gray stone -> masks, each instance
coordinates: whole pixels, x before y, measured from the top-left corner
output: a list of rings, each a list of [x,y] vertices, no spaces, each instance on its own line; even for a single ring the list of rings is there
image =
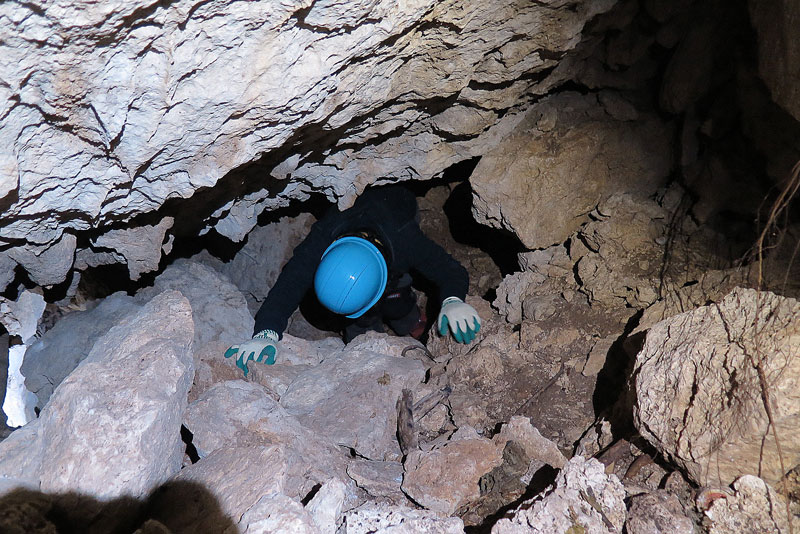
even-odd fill
[[[243,515],[238,525],[240,530],[244,534],[321,534],[308,511],[298,502],[280,493],[273,493],[263,497]]]
[[[40,416],[41,448],[44,460],[40,476],[42,490],[46,492],[82,492],[104,500],[124,496],[142,497],[179,470],[183,453],[180,428],[194,369],[191,354],[193,327],[189,302],[177,292],[166,292],[156,297],[135,314],[129,315],[96,342],[85,360],[54,392]]]
[[[343,534],[464,534],[464,523],[458,517],[445,517],[430,511],[397,506],[384,506],[368,503],[345,514]]]
[[[322,436],[303,426],[270,396],[269,392],[258,384],[235,380],[214,385],[190,405],[186,413],[184,424],[193,434],[192,442],[202,459],[219,449],[232,446],[272,445],[281,445],[286,462],[283,492],[290,497],[305,497],[317,483],[322,484],[333,478],[347,480],[345,454]]]
[[[207,263],[226,276],[245,294],[252,313],[254,314],[272,287],[286,262],[291,258],[294,247],[298,245],[307,234],[314,219],[312,215],[305,213],[294,217],[283,217],[273,223],[263,226],[257,226],[248,233],[245,244],[230,261],[224,262],[204,253],[200,255],[199,261]],[[245,236],[234,235],[230,237],[235,241],[241,241]]]
[[[336,534],[337,526],[345,499],[347,495],[347,488],[344,483],[336,479],[332,479],[323,484],[319,490],[309,502],[306,508],[319,530],[320,534]]]
[[[125,317],[140,310],[142,306],[124,293],[118,292],[99,301],[95,307],[85,311],[78,311],[65,315],[50,329],[30,346],[26,353],[22,366],[26,387],[38,397],[37,406],[40,410],[46,405],[54,389],[88,356],[95,342],[113,326]]]
[[[184,468],[159,490],[149,506],[152,517],[174,532],[237,532],[235,525],[245,513],[257,504],[262,497],[281,493],[286,480],[287,462],[283,448],[279,445],[233,445],[218,449],[199,462]],[[175,502],[183,503],[180,508],[176,510]]]
[[[659,490],[654,492],[631,497],[625,527],[628,534],[694,534],[696,529],[694,523],[686,514],[679,500],[675,495],[663,490]]]
[[[622,485],[615,475],[605,475],[603,464],[596,460],[575,456],[570,460],[559,474],[554,484],[538,496],[524,502],[517,508],[508,512],[509,517],[501,518],[491,529],[491,534],[547,534],[555,532],[588,532],[600,534],[613,533],[621,533],[626,516],[626,509],[624,501],[625,493]]]
[[[0,487],[0,495],[20,487],[27,487],[38,489],[39,485],[39,476],[43,460],[41,428],[41,423],[40,419],[35,419],[22,427],[17,429],[0,443],[0,480],[4,487]]]
[[[741,475],[758,473],[769,483],[776,483],[784,474],[764,407],[763,394],[769,395],[773,422],[781,443],[783,463],[787,469],[800,463],[800,442],[787,437],[800,433],[800,390],[796,386],[800,372],[800,360],[795,355],[800,340],[800,302],[767,292],[737,288],[719,302],[684,313],[658,323],[648,330],[644,346],[637,356],[633,372],[635,393],[634,422],[641,434],[663,454],[681,466],[696,484],[725,486]],[[756,365],[761,366],[768,390],[763,392]]]
[[[65,280],[72,267],[76,249],[77,237],[69,233],[64,233],[59,239],[51,244],[38,245],[25,248],[17,248],[9,250],[8,255],[26,270],[32,281],[41,286],[52,286]]]
[[[708,522],[708,533],[713,534],[732,534],[744,532],[755,534],[787,534],[800,528],[800,520],[795,514],[788,518],[784,498],[773,490],[764,480],[752,475],[746,475],[737,479],[733,484],[733,495],[722,493],[725,497],[714,500],[705,514]],[[793,528],[788,525],[791,519]]]
[[[155,279],[153,286],[141,289],[135,296],[137,303],[146,301],[164,290],[179,290],[190,302],[192,309],[192,316],[195,326],[194,346],[198,349],[208,342],[219,341],[231,345],[251,338],[254,322],[243,295],[225,276],[211,268],[190,260],[178,259]]]
[[[473,429],[471,435],[462,434],[461,439],[456,435],[441,448],[426,452],[415,450],[408,454],[404,463],[405,471],[402,487],[404,492],[416,502],[428,509],[446,516],[454,515],[459,508],[478,499],[481,493],[479,482],[482,476],[501,464],[503,448],[497,446],[491,440],[478,436]]]
[[[361,488],[374,497],[389,497],[405,499],[401,491],[401,485],[403,478],[403,466],[401,462],[366,460],[359,459],[349,463],[347,473],[355,482]]]
[[[162,249],[167,231],[174,225],[173,217],[165,217],[156,225],[148,225],[115,230],[110,230],[94,239],[92,243],[93,248],[110,249],[122,256],[127,264],[131,280],[138,280],[141,274],[157,270],[162,254]]]
[[[356,339],[341,352],[331,355],[320,364],[304,373],[293,382],[281,398],[280,403],[286,410],[318,435],[335,444],[355,449],[361,455],[370,459],[395,459],[401,452],[395,435],[397,428],[396,402],[403,389],[415,390],[425,377],[425,369],[419,361],[394,355],[387,336],[371,338],[364,336]]]

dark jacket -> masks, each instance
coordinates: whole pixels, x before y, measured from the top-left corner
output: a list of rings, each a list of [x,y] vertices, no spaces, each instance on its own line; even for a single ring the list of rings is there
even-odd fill
[[[292,257],[285,266],[256,315],[254,333],[269,329],[282,334],[292,313],[296,310],[307,291],[312,287],[316,270],[323,253],[331,243],[344,234],[364,230],[372,231],[384,246],[390,281],[386,290],[391,289],[391,282],[404,274],[414,270],[438,286],[440,300],[452,296],[464,299],[468,288],[468,274],[465,268],[439,246],[424,235],[416,221],[417,203],[413,193],[401,186],[389,186],[366,190],[351,208],[341,211],[333,207],[318,221],[313,225],[307,237],[295,249]]]

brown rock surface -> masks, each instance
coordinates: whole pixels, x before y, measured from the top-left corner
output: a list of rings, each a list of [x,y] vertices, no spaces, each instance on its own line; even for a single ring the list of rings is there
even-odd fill
[[[695,482],[702,485],[727,485],[741,475],[759,473],[767,482],[776,483],[783,475],[764,405],[764,394],[768,396],[776,432],[781,444],[785,469],[790,469],[800,463],[800,443],[794,438],[800,431],[800,310],[798,301],[766,292],[737,288],[719,302],[690,311],[661,322],[649,329],[643,349],[637,357],[633,376],[636,398],[634,417],[638,431],[663,454],[683,467]],[[762,369],[767,390],[763,391],[756,365]]]

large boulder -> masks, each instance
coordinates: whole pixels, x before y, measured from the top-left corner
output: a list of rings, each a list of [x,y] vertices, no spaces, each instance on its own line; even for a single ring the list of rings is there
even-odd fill
[[[41,473],[41,487],[43,491],[60,492],[77,491],[104,498],[127,496],[142,497],[180,469],[183,456],[180,428],[194,371],[191,349],[194,330],[189,302],[177,292],[164,292],[144,306],[140,312],[129,316],[98,340],[85,360],[56,390],[40,418],[43,469]]]
[[[376,460],[397,459],[401,453],[397,439],[397,416],[396,403],[403,389],[418,390],[427,371],[419,360],[401,357],[403,347],[409,344],[409,340],[368,333],[358,337],[340,352],[332,354],[325,360],[298,376],[289,386],[280,399],[281,406],[316,434],[337,445],[353,449],[359,455]]]
[[[95,307],[82,311],[75,311],[64,316],[31,345],[25,354],[21,369],[27,388],[37,396],[37,407],[41,410],[47,403],[53,391],[89,354],[96,341],[112,327],[129,314],[139,311],[143,305],[135,302],[133,298],[122,292],[117,292],[97,302]]]
[[[633,106],[614,94],[598,99],[596,95],[583,96],[575,93],[563,93],[548,98],[531,108],[516,130],[502,143],[484,155],[470,178],[474,199],[473,213],[479,222],[514,232],[528,249],[542,248],[562,242],[582,224],[598,203],[619,192],[638,192],[645,196],[651,194],[664,183],[671,171],[670,132],[657,117],[637,113]],[[627,115],[621,115],[620,109],[628,109]]]
[[[56,389],[38,419],[14,433],[0,445],[0,478],[18,479],[24,487],[33,481],[43,492],[60,493],[78,492],[105,501],[117,498],[142,498],[181,469],[184,446],[181,440],[180,429],[194,370],[192,355],[193,324],[189,302],[177,292],[169,291],[158,295],[138,311],[127,316],[96,341],[88,356]]]
[[[634,420],[639,432],[663,454],[680,465],[697,484],[726,486],[741,475],[758,474],[770,483],[776,483],[789,470],[800,463],[800,442],[794,438],[800,430],[800,360],[796,356],[800,341],[800,302],[768,292],[737,288],[720,301],[657,323],[648,330],[644,346],[637,356],[632,377],[635,393]],[[780,442],[782,461],[775,441],[775,436]],[[771,412],[764,408],[767,401]]]

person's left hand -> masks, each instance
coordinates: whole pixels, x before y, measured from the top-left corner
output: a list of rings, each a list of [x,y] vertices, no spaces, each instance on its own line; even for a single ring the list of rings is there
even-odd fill
[[[231,346],[224,354],[225,358],[229,358],[237,354],[236,364],[243,372],[246,378],[249,372],[248,362],[253,361],[270,365],[274,364],[277,351],[278,335],[270,329],[257,334],[250,340],[240,344]]]
[[[467,344],[474,340],[481,327],[481,321],[475,309],[470,305],[465,303],[460,299],[456,297],[449,297],[443,301],[440,313],[437,322],[440,335],[445,336],[448,330],[448,325],[453,336],[457,342]]]

